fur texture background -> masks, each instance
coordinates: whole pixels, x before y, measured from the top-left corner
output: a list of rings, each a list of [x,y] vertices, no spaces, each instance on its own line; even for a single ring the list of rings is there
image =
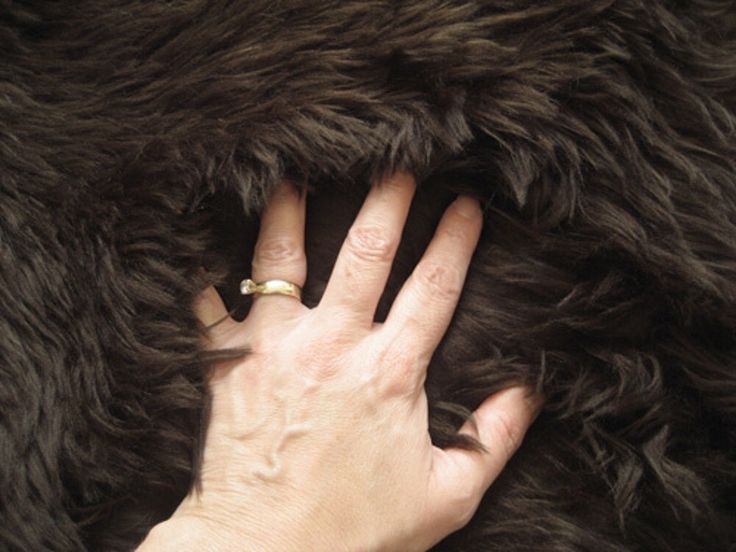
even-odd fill
[[[307,304],[317,302],[339,244],[374,175],[396,166],[413,171],[422,180],[382,313],[425,246],[442,208],[460,190],[484,199],[486,225],[456,317],[433,361],[427,382],[434,442],[449,445],[464,415],[491,392],[516,381],[533,382],[549,396],[546,409],[468,527],[440,544],[439,550],[725,551],[736,546],[736,3],[722,0],[442,0],[384,1],[216,0],[32,2],[0,0],[0,547],[9,550],[130,549],[177,504],[191,483],[203,401],[202,368],[214,355],[203,355],[190,301],[213,280],[235,307],[234,287],[245,274],[263,194],[285,174],[310,188]]]

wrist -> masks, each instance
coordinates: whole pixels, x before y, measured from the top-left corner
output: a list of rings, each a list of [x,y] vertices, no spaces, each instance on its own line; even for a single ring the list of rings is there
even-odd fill
[[[343,530],[333,522],[328,522],[321,507],[300,508],[288,502],[279,508],[269,508],[262,502],[259,508],[244,508],[243,504],[234,503],[223,499],[217,500],[209,499],[206,504],[190,494],[180,505],[170,518],[153,527],[136,552],[183,552],[191,550],[206,552],[220,552],[248,550],[288,552],[306,550],[330,550],[339,552],[357,549],[374,550],[381,548],[374,546],[353,546],[344,540]],[[294,503],[301,503],[294,496]]]
[[[171,518],[154,526],[136,550],[136,552],[182,552],[188,551],[207,552],[233,552],[242,550],[265,551],[277,550],[285,552],[301,550],[302,548],[290,542],[276,541],[278,529],[271,528],[268,534],[263,535],[257,534],[256,527],[251,520],[242,520],[238,531],[216,520],[211,520],[192,515],[182,515],[177,513]]]

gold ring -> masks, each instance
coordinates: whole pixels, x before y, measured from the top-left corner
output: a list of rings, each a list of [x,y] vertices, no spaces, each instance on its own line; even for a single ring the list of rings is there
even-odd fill
[[[294,283],[283,280],[275,279],[262,282],[256,282],[248,278],[241,281],[240,286],[240,291],[242,295],[253,295],[257,294],[266,295],[285,295],[301,300],[301,288]]]

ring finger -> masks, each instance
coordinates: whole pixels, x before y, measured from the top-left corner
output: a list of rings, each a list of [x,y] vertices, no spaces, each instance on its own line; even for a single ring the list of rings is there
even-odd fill
[[[252,279],[257,282],[277,279],[289,281],[303,288],[306,278],[307,266],[304,245],[304,234],[306,203],[306,193],[299,191],[289,180],[284,180],[274,189],[262,214],[258,239],[256,243],[252,265]],[[291,309],[302,304],[293,297],[277,295],[261,296],[255,295],[253,309],[261,311]]]

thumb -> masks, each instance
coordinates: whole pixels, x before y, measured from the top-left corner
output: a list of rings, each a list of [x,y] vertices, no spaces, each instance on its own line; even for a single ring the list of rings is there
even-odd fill
[[[474,413],[473,419],[469,420],[460,428],[459,433],[466,434],[478,439],[485,447],[485,451],[468,450],[453,448],[443,450],[435,447],[429,494],[429,526],[438,529],[445,527],[445,533],[437,539],[464,526],[473,516],[484,494],[520,445],[527,430],[541,409],[543,398],[527,387],[516,386],[503,390],[486,399]]]

